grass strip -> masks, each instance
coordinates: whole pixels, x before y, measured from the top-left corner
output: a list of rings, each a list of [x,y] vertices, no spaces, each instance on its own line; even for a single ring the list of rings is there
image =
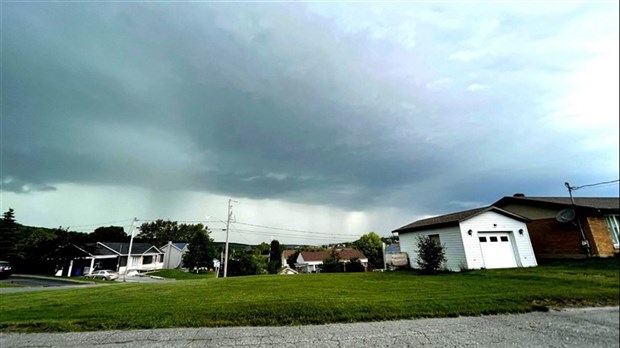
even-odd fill
[[[378,273],[316,274],[289,276],[265,275],[220,279],[206,278],[155,284],[121,283],[111,286],[38,292],[0,294],[0,330],[4,332],[43,332],[192,327],[323,324],[327,323],[369,321],[507,313],[519,313],[547,309],[551,307],[616,305],[620,303],[618,259],[601,260],[597,263],[574,261],[529,268],[496,270],[485,270],[424,276],[411,271]]]

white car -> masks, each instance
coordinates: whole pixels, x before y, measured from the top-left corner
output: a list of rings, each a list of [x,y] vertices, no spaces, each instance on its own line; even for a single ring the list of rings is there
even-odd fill
[[[111,270],[98,270],[84,276],[87,278],[97,279],[106,280],[114,280],[118,278],[118,273]]]

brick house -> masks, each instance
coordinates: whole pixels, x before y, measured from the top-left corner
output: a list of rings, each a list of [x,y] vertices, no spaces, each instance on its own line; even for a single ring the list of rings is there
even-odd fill
[[[527,197],[522,194],[504,197],[492,205],[525,217],[531,220],[527,225],[532,245],[537,258],[574,258],[587,257],[586,243],[590,248],[591,255],[597,257],[609,257],[619,252],[620,201],[619,197],[574,197],[575,206],[568,197]],[[576,214],[575,220],[568,222],[559,222],[556,218],[557,214],[564,209],[572,209]],[[581,223],[584,235],[582,236],[577,220]],[[587,242],[583,241],[584,237]]]

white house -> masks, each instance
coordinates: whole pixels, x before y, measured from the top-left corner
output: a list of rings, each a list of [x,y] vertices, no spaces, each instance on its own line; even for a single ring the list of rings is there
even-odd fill
[[[401,251],[408,253],[411,267],[417,267],[418,250],[417,246],[418,238],[422,236],[428,236],[439,241],[445,248],[447,261],[445,265],[448,270],[455,271],[466,269],[528,267],[537,266],[526,223],[531,220],[496,207],[490,206],[416,221],[393,231],[398,233]]]
[[[298,270],[303,273],[315,273],[320,272],[323,260],[331,256],[331,251],[301,251],[298,257],[295,265]],[[354,249],[345,248],[337,250],[337,255],[340,261],[346,265],[351,259],[356,258],[360,261],[365,268],[367,267],[368,259],[364,254],[359,251]]]
[[[159,248],[164,254],[163,263],[163,269],[174,269],[182,267],[183,256],[189,251],[188,247],[188,243],[174,243],[170,241],[165,245]]]
[[[280,268],[278,272],[279,275],[294,275],[300,273],[295,270],[291,268],[290,267],[288,264],[286,264]]]
[[[162,269],[164,254],[154,246],[148,243],[132,243],[131,256],[128,263],[129,249],[129,243],[109,242],[97,242],[96,244],[90,245],[83,249],[74,245],[69,246],[79,251],[68,264],[60,265],[61,269],[59,274],[70,276],[88,274],[96,270],[105,269],[114,270],[123,275],[126,271],[148,271]]]

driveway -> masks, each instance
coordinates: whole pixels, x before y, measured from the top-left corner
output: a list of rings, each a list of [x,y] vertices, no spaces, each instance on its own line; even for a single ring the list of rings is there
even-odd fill
[[[544,313],[539,312],[525,314],[414,320],[290,327],[252,327],[171,329],[44,334],[1,334],[0,347],[85,347],[89,346],[106,347],[279,347],[470,347],[619,347],[619,307],[569,309]]]
[[[27,275],[11,275],[8,279],[0,280],[0,282],[9,282],[21,285],[21,287],[16,287],[0,288],[0,294],[5,293],[25,292],[36,291],[46,291],[73,288],[82,288],[92,286],[110,285],[123,282],[122,277],[112,282],[100,283],[96,283],[92,281],[84,280],[74,280],[63,278],[58,278]],[[127,276],[124,282],[141,283],[153,283],[174,282],[177,280],[171,279],[165,279],[160,277],[140,276]]]
[[[56,289],[79,288],[90,286],[94,286],[95,282],[81,281],[76,281],[64,278],[58,278],[29,275],[15,274],[6,279],[0,280],[0,282],[12,283],[20,285],[22,287],[16,287],[0,288],[0,293],[7,293],[31,291],[52,290]]]

